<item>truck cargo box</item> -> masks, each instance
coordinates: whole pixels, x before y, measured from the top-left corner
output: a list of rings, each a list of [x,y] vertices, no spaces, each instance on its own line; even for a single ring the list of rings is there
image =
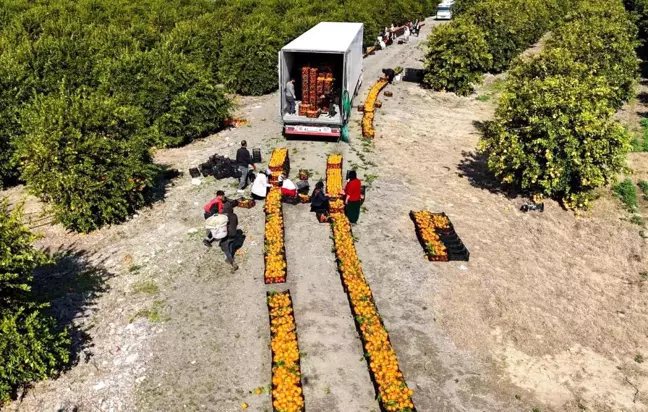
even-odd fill
[[[321,22],[282,48],[279,53],[279,63],[280,113],[283,123],[284,133],[288,135],[306,135],[340,137],[342,129],[348,121],[348,114],[342,110],[343,94],[346,90],[352,100],[362,83],[363,64],[362,51],[363,23],[355,23]],[[289,107],[285,96],[287,83],[291,78],[295,80],[294,85],[296,98],[294,114],[288,112]]]

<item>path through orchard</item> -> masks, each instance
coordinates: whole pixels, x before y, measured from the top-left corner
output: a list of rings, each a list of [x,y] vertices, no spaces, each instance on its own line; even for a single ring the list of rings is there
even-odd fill
[[[263,281],[263,202],[254,209],[238,211],[240,222],[247,236],[239,271],[232,275],[220,264],[219,251],[204,251],[200,261],[216,272],[209,276],[199,275],[209,271],[200,266],[194,271],[199,281],[188,281],[186,273],[173,282],[170,319],[154,341],[154,367],[141,387],[139,405],[142,410],[157,410],[168,404],[176,408],[194,407],[221,411],[238,410],[244,401],[254,410],[271,409],[271,397],[268,393],[270,374],[269,334],[265,304],[265,291],[291,289],[298,332],[306,409],[316,411],[378,411],[376,395],[368,373],[363,350],[336,267],[329,225],[317,223],[307,205],[283,205],[288,276],[286,285],[264,286]],[[291,168],[294,174],[300,169],[309,169],[314,175],[311,184],[325,175],[326,157],[330,152],[347,151],[344,143],[286,142],[278,136],[279,128],[275,118],[277,95],[247,100],[245,117],[251,120],[251,127],[232,130],[229,145],[243,138],[253,147],[262,147],[266,162],[273,147],[290,148]],[[411,56],[435,22],[430,19],[420,38],[412,38],[409,45],[395,45],[365,59],[364,83],[356,103],[361,103],[367,91],[385,67],[405,66],[409,63],[421,67]],[[357,121],[352,127],[352,140],[360,137]],[[259,387],[264,387],[264,394],[260,396],[248,393]],[[361,161],[356,154],[351,154],[349,165]],[[191,354],[187,358],[173,354]],[[218,367],[211,372],[212,364]]]

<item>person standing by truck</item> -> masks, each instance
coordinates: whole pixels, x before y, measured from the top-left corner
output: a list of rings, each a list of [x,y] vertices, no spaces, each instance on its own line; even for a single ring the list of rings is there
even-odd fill
[[[385,69],[381,69],[386,78],[387,77],[389,84],[392,84],[395,76],[395,72],[393,69],[389,68]]]
[[[295,104],[296,98],[294,84],[295,81],[294,78],[290,78],[285,87],[285,91],[286,101],[288,105],[288,113],[291,114],[295,114]]]
[[[238,190],[238,193],[244,193],[244,189],[247,184],[248,176],[248,167],[250,166],[255,167],[251,160],[251,155],[247,148],[247,143],[244,139],[241,143],[241,146],[238,150],[236,154],[236,163],[238,168],[241,173]]]

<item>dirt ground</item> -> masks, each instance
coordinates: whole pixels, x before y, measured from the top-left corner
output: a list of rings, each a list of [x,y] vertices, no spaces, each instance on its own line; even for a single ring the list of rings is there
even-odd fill
[[[273,147],[289,147],[293,176],[300,168],[312,170],[311,185],[325,174],[326,155],[341,151],[345,168],[354,167],[370,187],[359,224],[354,228],[360,258],[419,412],[438,411],[648,411],[648,370],[637,356],[648,357],[648,311],[644,297],[648,286],[646,242],[612,197],[604,194],[589,213],[579,217],[548,201],[545,212],[524,214],[517,209],[525,201],[498,191],[489,178],[482,160],[474,152],[479,136],[477,125],[493,117],[495,102],[492,80],[474,96],[466,98],[423,90],[413,83],[396,83],[387,87],[395,97],[380,97],[384,107],[376,113],[376,140],[368,145],[360,140],[360,114],[354,110],[350,144],[283,140],[278,121],[278,94],[240,100],[240,114],[251,122],[249,127],[227,130],[183,148],[159,151],[155,161],[185,171],[215,153],[233,156],[240,140],[262,149],[264,163]],[[84,266],[88,273],[101,273],[102,288],[85,294],[82,312],[73,322],[91,338],[79,363],[56,379],[38,384],[4,411],[239,411],[244,401],[252,411],[271,411],[270,395],[250,395],[250,391],[270,384],[269,331],[265,295],[268,290],[289,288],[293,294],[307,411],[378,411],[363,352],[334,261],[329,227],[317,223],[306,205],[284,205],[288,278],[286,286],[266,287],[263,283],[263,205],[237,211],[245,239],[237,259],[241,269],[232,274],[224,264],[221,250],[202,246],[202,207],[219,188],[236,197],[235,181],[206,179],[197,187],[184,175],[167,187],[165,200],[141,212],[130,221],[85,236],[70,234],[40,215],[41,206],[33,197],[26,197],[26,210],[35,230],[43,235],[38,245],[55,250],[87,251]],[[470,262],[432,263],[425,260],[408,213],[420,209],[446,212],[471,253]],[[428,20],[420,39],[413,38],[409,45],[396,45],[365,59],[363,94],[354,103],[359,104],[383,67],[423,67],[421,44],[434,23]],[[639,177],[648,174],[646,154],[632,154],[631,163]],[[14,201],[25,197],[19,186],[3,193]],[[625,116],[631,120],[640,103],[628,108]]]

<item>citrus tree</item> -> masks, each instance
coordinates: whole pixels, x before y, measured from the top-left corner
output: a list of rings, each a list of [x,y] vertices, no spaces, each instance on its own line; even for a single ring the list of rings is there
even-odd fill
[[[431,34],[428,41],[423,84],[435,90],[445,90],[455,92],[460,95],[467,95],[471,93],[476,85],[481,83],[483,75],[491,64],[492,60],[484,35],[480,28],[468,20],[461,19],[451,23],[437,27]]]
[[[35,237],[22,223],[22,210],[20,206],[10,210],[7,202],[3,200],[0,204],[0,405],[9,400],[12,392],[16,387],[30,382],[44,379],[53,375],[69,360],[68,348],[70,341],[66,330],[57,330],[55,319],[44,313],[48,304],[38,303],[31,294],[32,274],[36,267],[47,262],[47,257],[32,246]]]
[[[146,195],[153,183],[156,169],[152,164],[149,153],[149,136],[139,134],[144,130],[145,117],[143,111],[137,107],[121,105],[116,98],[83,90],[70,93],[62,89],[59,94],[38,97],[21,112],[21,123],[26,135],[17,143],[17,157],[20,163],[21,175],[33,192],[49,203],[58,221],[68,228],[76,231],[87,232],[103,225],[122,221],[147,202]]]
[[[571,52],[565,49],[553,48],[525,62],[519,61],[511,71],[494,120],[488,128],[482,141],[482,149],[488,156],[488,167],[503,182],[525,191],[561,199],[567,207],[587,207],[593,190],[612,181],[617,173],[625,170],[625,157],[630,148],[630,137],[620,125],[613,120],[614,110],[611,103],[615,98],[615,91],[604,77],[593,75],[586,64],[574,61]]]

